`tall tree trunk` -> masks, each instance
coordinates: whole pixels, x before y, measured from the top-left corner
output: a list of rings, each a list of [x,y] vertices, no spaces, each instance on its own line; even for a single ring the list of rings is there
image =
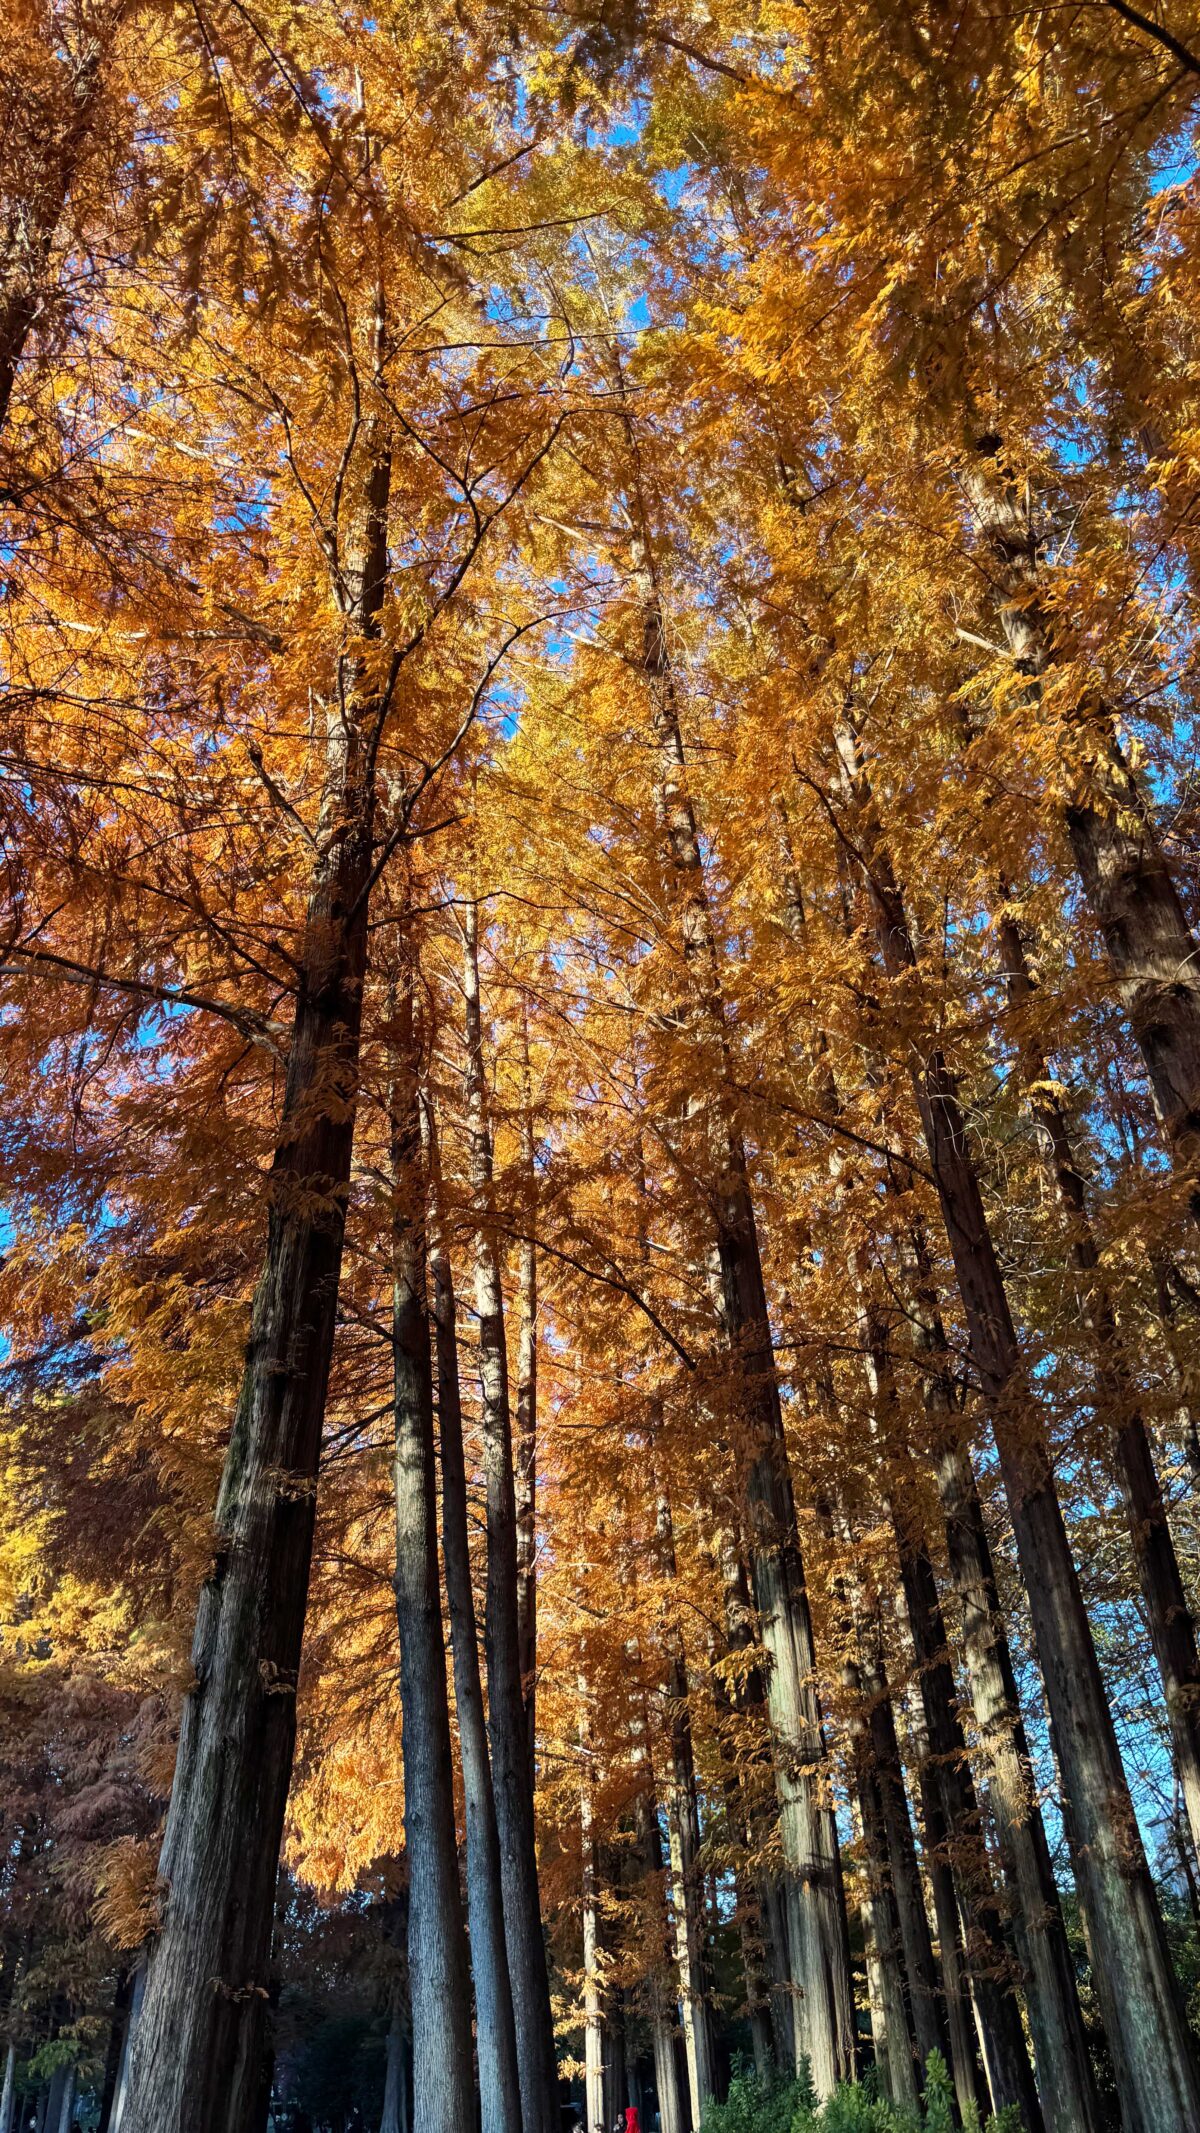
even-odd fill
[[[327,718],[325,772],[318,842],[298,960],[299,977],[284,1097],[272,1173],[265,1261],[255,1297],[242,1383],[216,1507],[214,1559],[200,1597],[192,1656],[194,1681],[185,1702],[160,1866],[164,1894],[160,1929],[150,1947],[144,1998],[132,2045],[126,2133],[248,2133],[260,2081],[279,1848],[295,1740],[295,1696],[307,1599],[324,1412],[331,1364],[355,1120],[373,840],[373,756],[366,739],[380,708],[364,692],[360,657],[349,651]],[[390,455],[373,421],[368,423],[363,500],[343,576],[352,591],[345,617],[351,637],[376,634],[386,580]]]
[[[1175,1758],[1196,1855],[1200,1859],[1200,1652],[1132,1371],[1089,1214],[1085,1181],[1076,1161],[1067,1119],[1051,1082],[1039,1044],[1026,1027],[1019,1046],[1027,1095],[1071,1235],[1071,1257],[1079,1278],[1085,1314],[1097,1346],[1098,1408],[1114,1442],[1117,1474],[1129,1522],[1132,1548],[1154,1651],[1162,1681]],[[1010,1003],[1018,1012],[1027,1009],[1035,991],[1019,928],[1011,913],[1004,913],[997,927]]]
[[[910,1506],[907,1517],[897,1515],[893,1506],[905,1616],[917,1664],[924,1729],[922,1781],[936,1815],[937,1835],[930,1838],[931,1848],[948,1869],[966,1941],[971,1995],[974,1999],[989,2087],[995,2107],[1017,2094],[1028,2133],[1041,2126],[1042,2116],[1027,2050],[1002,1911],[998,1901],[962,1728],[934,1571]],[[966,2107],[964,2077],[955,2071],[961,2109]],[[945,1929],[939,1914],[939,1938],[944,1942]]]
[[[702,1050],[717,1046],[724,1083],[708,1106],[705,1179],[713,1221],[719,1309],[736,1387],[734,1407],[747,1442],[738,1448],[754,1595],[768,1660],[766,1698],[774,1742],[783,1851],[791,1874],[791,1967],[803,2001],[806,2050],[819,2097],[827,2096],[855,2065],[848,1934],[835,1820],[814,1776],[825,1760],[811,1624],[786,1448],[755,1215],[742,1139],[729,1103],[728,1041],[718,956],[666,642],[663,610],[644,531],[637,541],[636,568],[642,603],[642,663],[650,696],[652,732],[656,751],[655,800],[665,853],[677,888],[679,934],[696,993],[690,1008]]]
[[[476,1305],[478,1316],[488,1542],[485,1621],[492,1776],[500,1844],[505,1930],[516,2029],[524,2133],[558,2133],[557,2079],[546,1954],[541,1922],[527,1721],[523,1702],[518,1630],[516,1507],[501,1273],[492,1212],[492,1148],[487,1109],[478,962],[476,905],[469,903],[464,918],[464,984],[466,1011],[466,1097],[476,1229]]]
[[[426,1276],[425,1205],[411,977],[408,973],[395,1018],[392,1136],[393,1190],[393,1314],[396,1554],[394,1589],[399,1632],[405,1838],[409,1869],[408,1940],[415,2090],[420,2100],[423,2133],[459,2133],[474,2118],[469,1974],[459,1883],[453,1788],[453,1772],[437,1542],[437,1492],[433,1421],[433,1386]]]
[[[925,1372],[925,1400],[931,1428],[933,1470],[944,1517],[950,1582],[960,1609],[963,1654],[971,1704],[989,1778],[989,1798],[1005,1874],[1014,1896],[1013,1929],[1023,1973],[1044,2117],[1052,2133],[1096,2133],[1101,2115],[1079,2001],[1078,1986],[1035,1785],[1015,1676],[997,1592],[989,1542],[955,1395],[950,1355],[933,1288],[927,1249],[918,1223],[908,1229],[914,1272],[914,1321]]]
[[[850,1699],[849,1732],[864,1854],[865,1884],[863,1909],[876,2057],[890,2100],[899,2107],[916,2110],[921,2084],[919,2071],[930,2048],[945,2048],[939,2029],[936,1978],[926,1919],[924,1937],[914,1944],[911,1918],[907,1937],[903,1929],[892,1856],[892,1837],[859,1662],[848,1648],[843,1664],[843,1679]],[[916,1867],[910,1827],[908,1850]]]
[[[536,1213],[536,1179],[527,1013],[522,1007],[521,1159],[526,1191],[525,1222],[518,1257],[518,1336],[515,1467],[518,1644],[532,1783],[535,1768],[537,1637],[537,1346],[538,1278],[534,1225]]]
[[[661,1959],[652,1967],[648,1981],[649,2017],[662,2133],[685,2133],[685,2116],[681,2100],[675,2039],[676,2001],[666,1982],[670,1974],[663,1847],[645,1746],[646,1726],[642,1720],[635,1736],[633,1760],[645,1771],[647,1780],[637,1799],[637,1824],[642,1861],[659,1925],[657,1933]]]
[[[685,1653],[677,1623],[669,1617],[663,1627],[667,1664],[665,1708],[672,1771],[666,1794],[670,1876],[683,2031],[693,2125],[698,2126],[715,2089],[712,2029],[705,1954],[704,1895],[699,1859],[701,1839]],[[667,1590],[674,1586],[677,1574],[670,1499],[660,1487],[656,1507],[656,1549],[659,1573]]]
[[[134,1969],[131,1961],[123,1961],[118,1969],[115,1982],[112,2011],[101,2086],[96,2133],[108,2133],[115,2100],[118,2078],[126,2045],[134,1980]],[[0,2133],[9,2133],[2,2105],[0,2105]]]
[[[429,1156],[430,1249],[437,1371],[442,1480],[443,1548],[465,1806],[468,1916],[477,2016],[477,2036],[483,2133],[522,2133],[515,2021],[505,1939],[500,1846],[492,1785],[470,1558],[467,1493],[453,1274],[443,1235],[436,1123],[429,1103],[422,1108]]]
[[[15,2042],[10,2041],[7,2047],[2,2090],[0,2090],[0,2133],[11,2133],[15,2098],[15,2084],[16,2050]]]
[[[598,1860],[593,1825],[590,1731],[586,1716],[587,1683],[580,1683],[585,1715],[581,1729],[581,1755],[582,1941],[584,1984],[585,2070],[585,2133],[609,2133],[605,2121],[605,2039],[603,1986],[601,1976],[598,1901]]]
[[[1180,1170],[1194,1181],[1200,1164],[1200,954],[1147,807],[1119,745],[1113,717],[1103,704],[1092,704],[1087,726],[1095,733],[1077,798],[1065,808],[1065,825],[1087,899],[1103,935],[1119,995],[1145,1061],[1165,1139]],[[980,438],[965,480],[968,498],[995,572],[1000,617],[1013,658],[1036,690],[1056,656],[1046,608],[1039,535],[1029,494],[1004,463],[1001,438],[990,432]]]
[[[1153,1883],[1148,1871],[1036,1405],[1028,1382],[952,1076],[935,1042],[923,1062],[913,1061],[912,1080],[967,1322],[972,1357],[988,1403],[1078,1848],[1077,1878],[1124,2114],[1137,2133],[1182,2133],[1200,2121],[1200,2084]],[[905,914],[853,736],[843,727],[838,742],[847,784],[856,801],[860,848],[880,957],[889,978],[900,977],[918,965]]]
[[[408,2099],[409,2041],[399,2001],[393,2007],[389,2027],[386,2051],[384,2097],[379,2133],[408,2133],[409,2119]]]

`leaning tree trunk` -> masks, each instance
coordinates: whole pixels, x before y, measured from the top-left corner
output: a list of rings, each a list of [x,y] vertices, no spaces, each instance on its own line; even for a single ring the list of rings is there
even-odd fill
[[[1059,1503],[1047,1446],[1020,1350],[952,1075],[936,1043],[911,1066],[913,1087],[966,1317],[971,1352],[988,1404],[1075,1835],[1077,1880],[1123,2111],[1137,2133],[1181,2133],[1200,2122],[1200,2083],[1158,1903],[1130,1798],[1114,1726]],[[866,884],[881,960],[889,977],[900,977],[918,967],[911,936],[853,734],[843,727],[837,739],[848,789],[856,802]]]
[[[430,1182],[430,1260],[433,1284],[443,1511],[443,1554],[450,1625],[466,1823],[468,1918],[477,2015],[477,2038],[483,2133],[522,2133],[516,2034],[505,1937],[500,1845],[492,1785],[470,1558],[467,1493],[453,1274],[442,1233],[436,1124],[430,1104],[424,1106]]]
[[[803,2002],[806,2050],[818,2096],[827,2097],[855,2065],[848,1936],[836,1824],[815,1777],[825,1759],[810,1616],[786,1448],[755,1214],[742,1139],[723,1086],[695,1123],[709,1140],[703,1156],[713,1224],[717,1300],[736,1388],[731,1406],[746,1437],[735,1449],[743,1474],[743,1513],[748,1535],[755,1602],[768,1659],[766,1698],[773,1739],[783,1852],[793,1880],[790,1919],[791,1968]],[[644,533],[637,541],[636,567],[642,603],[642,666],[649,691],[651,726],[656,755],[655,801],[664,851],[678,896],[677,925],[694,995],[676,1019],[692,1019],[700,1050],[715,1050],[728,1080],[728,1040],[717,949],[665,635],[664,615]]]
[[[1098,1408],[1114,1442],[1117,1475],[1129,1523],[1132,1550],[1163,1688],[1174,1753],[1196,1856],[1200,1859],[1200,1652],[1130,1362],[1089,1216],[1086,1185],[1075,1158],[1069,1126],[1036,1038],[1027,1030],[1020,1034],[1019,1049],[1027,1095],[1071,1236],[1071,1256],[1080,1281],[1085,1315],[1096,1343]],[[997,926],[1010,1006],[1027,1010],[1035,991],[1016,919],[1006,913]]]
[[[466,1097],[476,1229],[475,1299],[478,1316],[488,1543],[485,1622],[492,1777],[500,1845],[505,1928],[516,2030],[524,2133],[557,2133],[559,2115],[556,2066],[546,1953],[541,1921],[527,1720],[522,1695],[517,1602],[517,1531],[503,1298],[499,1257],[492,1221],[492,1151],[486,1099],[475,904],[469,903],[464,918],[464,983],[466,1010]]]
[[[1066,829],[1088,902],[1103,934],[1118,992],[1146,1065],[1164,1135],[1180,1170],[1194,1181],[1200,1168],[1200,953],[1148,809],[1120,747],[1112,715],[1104,704],[1091,704],[1088,725],[1094,735],[1076,796],[1063,811]],[[965,481],[969,502],[995,569],[1000,617],[1013,658],[1037,691],[1056,658],[1047,606],[1039,536],[1030,500],[1002,459],[1002,440],[992,432],[980,438]]]
[[[355,1120],[373,840],[373,754],[365,742],[379,707],[363,693],[358,659],[345,656],[338,697],[330,704],[318,846],[299,951],[294,1023],[270,1191],[266,1253],[254,1303],[243,1377],[217,1502],[213,1559],[201,1593],[160,1868],[162,1911],[133,2042],[123,2133],[245,2133],[256,2105],[263,2052],[278,1856],[295,1741],[295,1697],[307,1600],[324,1411],[331,1364]],[[370,423],[364,500],[346,577],[356,590],[348,624],[357,634],[375,635],[386,582],[390,454]]]
[[[399,1633],[405,1839],[409,1870],[408,1945],[415,2091],[420,2101],[422,2133],[460,2133],[473,2117],[470,1987],[458,1871],[451,1744],[437,1544],[437,1490],[433,1419],[433,1388],[426,1278],[425,1181],[422,1157],[411,979],[399,1000],[395,1037],[397,1069],[392,1093],[393,1227],[394,1480],[396,1525],[395,1600]]]

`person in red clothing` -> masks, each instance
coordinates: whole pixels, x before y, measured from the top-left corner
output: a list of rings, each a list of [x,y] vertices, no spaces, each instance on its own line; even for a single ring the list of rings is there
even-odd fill
[[[634,2105],[628,2105],[625,2114],[624,2133],[641,2133],[640,2118],[638,2108]]]

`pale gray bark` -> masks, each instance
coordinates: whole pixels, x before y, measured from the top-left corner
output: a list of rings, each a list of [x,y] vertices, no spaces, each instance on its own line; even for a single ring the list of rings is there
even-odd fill
[[[12,2127],[15,2093],[16,2046],[14,2042],[10,2041],[6,2051],[3,2085],[0,2095],[0,2133],[12,2133]]]
[[[518,1252],[518,1329],[515,1464],[517,1540],[517,1604],[519,1656],[531,1771],[535,1769],[536,1739],[537,1613],[537,1446],[538,1274],[534,1227],[536,1212],[536,1179],[527,1011],[522,1009],[521,1157],[526,1199],[524,1229]]]
[[[754,1208],[741,1136],[723,1089],[702,1124],[707,1137],[705,1183],[713,1220],[719,1306],[745,1438],[743,1514],[748,1534],[755,1602],[769,1663],[765,1688],[772,1731],[783,1850],[792,1877],[788,1902],[790,1962],[803,2011],[805,2045],[818,2095],[826,2097],[854,2067],[854,2041],[845,1904],[834,1819],[813,1777],[825,1760],[810,1617],[787,1457]],[[650,695],[651,729],[656,751],[655,800],[661,835],[678,894],[675,918],[696,997],[681,1015],[693,1017],[699,1041],[717,1045],[726,1067],[728,1042],[716,946],[667,646],[662,605],[644,532],[636,544],[643,627],[642,663]]]
[[[442,1231],[437,1131],[431,1105],[424,1105],[424,1127],[429,1154],[429,1219],[442,1475],[443,1549],[463,1781],[466,1828],[468,1916],[477,2016],[477,2040],[483,2133],[522,2133],[515,2021],[505,1935],[499,1837],[491,1775],[470,1556],[467,1496],[453,1274]]]
[[[466,1021],[465,1090],[476,1235],[475,1298],[478,1317],[488,1543],[485,1622],[492,1778],[500,1843],[505,1929],[516,2030],[524,2133],[558,2133],[557,2079],[547,1964],[540,1909],[527,1719],[523,1702],[518,1631],[516,1511],[503,1298],[499,1253],[493,1224],[491,1136],[487,1103],[479,979],[476,905],[469,902],[463,920]]]
[[[1162,1683],[1175,1758],[1196,1856],[1200,1858],[1200,1661],[1193,1615],[1184,1587],[1149,1438],[1116,1309],[1090,1218],[1086,1183],[1075,1158],[1069,1125],[1037,1040],[1025,1028],[1019,1046],[1028,1099],[1070,1233],[1071,1258],[1077,1274],[1083,1307],[1097,1349],[1097,1406],[1111,1438],[1151,1640]],[[1010,1004],[1019,1011],[1028,1007],[1035,991],[1017,921],[1007,912],[997,926]]]
[[[952,1076],[935,1042],[923,1059],[913,1059],[912,1080],[968,1327],[972,1355],[988,1404],[1076,1839],[1077,1880],[1123,2111],[1135,2133],[1184,2133],[1200,2120],[1200,2083],[1153,1884],[1149,1875],[1036,1405],[1029,1386]],[[853,734],[843,727],[838,737],[846,788],[855,803],[858,844],[881,960],[890,978],[913,971],[917,957]]]
[[[408,1945],[414,2081],[422,2133],[461,2133],[474,2114],[469,1974],[459,1883],[453,1789],[453,1772],[437,1543],[437,1497],[425,1223],[427,1194],[422,1157],[411,981],[407,982],[395,1009],[395,1076],[392,1089],[393,1237],[394,1479],[396,1538],[394,1589],[399,1632],[405,1839],[409,1870]]]

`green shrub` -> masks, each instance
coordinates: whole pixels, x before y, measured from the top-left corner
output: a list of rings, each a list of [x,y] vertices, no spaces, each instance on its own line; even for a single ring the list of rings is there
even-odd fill
[[[924,2106],[919,2114],[899,2109],[879,2096],[872,2081],[842,2085],[822,2107],[818,2104],[807,2067],[796,2080],[764,2084],[753,2074],[737,2073],[724,2103],[710,2103],[703,2116],[702,2133],[956,2133],[953,2084],[942,2056],[935,2051],[927,2061]],[[1013,2106],[988,2120],[983,2133],[1022,2133],[1020,2114]],[[970,2112],[962,2133],[980,2133],[975,2111]]]

